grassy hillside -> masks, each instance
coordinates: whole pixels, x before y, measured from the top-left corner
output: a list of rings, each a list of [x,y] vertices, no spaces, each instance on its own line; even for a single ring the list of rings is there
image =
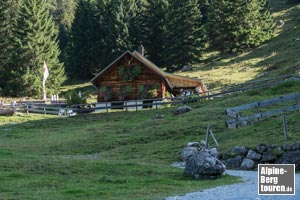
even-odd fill
[[[195,77],[201,77],[208,85],[210,89],[217,87],[238,83],[240,83],[251,80],[256,80],[262,78],[280,76],[285,74],[300,73],[300,60],[298,55],[300,54],[300,7],[284,4],[285,1],[279,0],[272,0],[271,5],[273,9],[273,15],[277,24],[275,37],[264,45],[254,50],[237,56],[235,55],[229,55],[224,57],[224,55],[219,55],[218,52],[207,52],[203,57],[203,64],[200,65],[191,72],[180,73],[180,74]],[[280,27],[280,20],[284,20],[284,25]]]
[[[236,182],[239,178],[224,176],[220,179],[199,181],[189,179],[183,175],[183,170],[170,167],[171,162],[180,160],[182,150],[187,142],[204,140],[206,127],[209,123],[220,145],[220,151],[225,151],[236,145],[245,145],[249,148],[261,143],[268,144],[278,144],[300,142],[300,125],[298,112],[287,113],[289,131],[288,140],[284,140],[281,116],[255,121],[253,125],[238,129],[226,129],[224,109],[230,107],[292,92],[300,92],[300,82],[294,80],[268,90],[256,90],[241,94],[190,104],[193,109],[191,112],[180,115],[173,115],[174,107],[157,110],[150,110],[135,112],[119,112],[82,115],[69,118],[38,115],[6,117],[0,117],[0,160],[1,198],[7,199],[160,199],[167,196],[205,189],[209,187]],[[155,119],[156,113],[164,114],[164,119]]]

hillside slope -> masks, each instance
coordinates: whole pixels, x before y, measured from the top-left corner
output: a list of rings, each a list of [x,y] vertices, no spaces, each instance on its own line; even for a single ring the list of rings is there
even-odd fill
[[[276,0],[272,1],[273,14],[276,24],[276,36],[265,44],[258,48],[237,56],[233,55],[229,55],[224,58],[224,55],[219,55],[218,52],[207,52],[203,57],[204,64],[200,65],[191,72],[179,73],[182,75],[187,75],[193,77],[201,77],[206,82],[210,89],[224,85],[240,83],[251,80],[256,80],[264,78],[279,76],[287,74],[298,73],[300,72],[300,61],[299,57],[300,51],[300,5],[286,5],[284,1]],[[281,20],[285,23],[282,26],[280,20]]]

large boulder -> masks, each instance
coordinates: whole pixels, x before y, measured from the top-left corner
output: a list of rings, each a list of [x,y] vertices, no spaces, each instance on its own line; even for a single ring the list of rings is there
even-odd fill
[[[211,155],[209,150],[203,149],[202,149],[190,155],[186,160],[185,174],[188,176],[198,179],[207,178],[214,178],[222,174],[225,170],[225,165],[214,156]]]

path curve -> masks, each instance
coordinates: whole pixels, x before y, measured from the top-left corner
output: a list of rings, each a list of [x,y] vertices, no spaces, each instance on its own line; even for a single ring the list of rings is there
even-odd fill
[[[242,178],[244,182],[236,184],[221,186],[214,188],[209,189],[198,192],[188,193],[182,196],[167,197],[165,200],[214,200],[218,199],[223,200],[296,200],[300,200],[300,175],[296,173],[295,185],[296,189],[295,193],[296,195],[289,196],[285,195],[269,195],[259,196],[257,187],[259,186],[257,181],[258,177],[257,171],[244,171],[230,170],[226,170],[226,173],[230,175],[243,177]]]

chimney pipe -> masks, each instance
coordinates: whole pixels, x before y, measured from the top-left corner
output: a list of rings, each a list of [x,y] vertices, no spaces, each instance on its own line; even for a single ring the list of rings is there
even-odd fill
[[[143,56],[144,56],[144,52],[145,50],[142,44],[138,46],[138,52]]]

